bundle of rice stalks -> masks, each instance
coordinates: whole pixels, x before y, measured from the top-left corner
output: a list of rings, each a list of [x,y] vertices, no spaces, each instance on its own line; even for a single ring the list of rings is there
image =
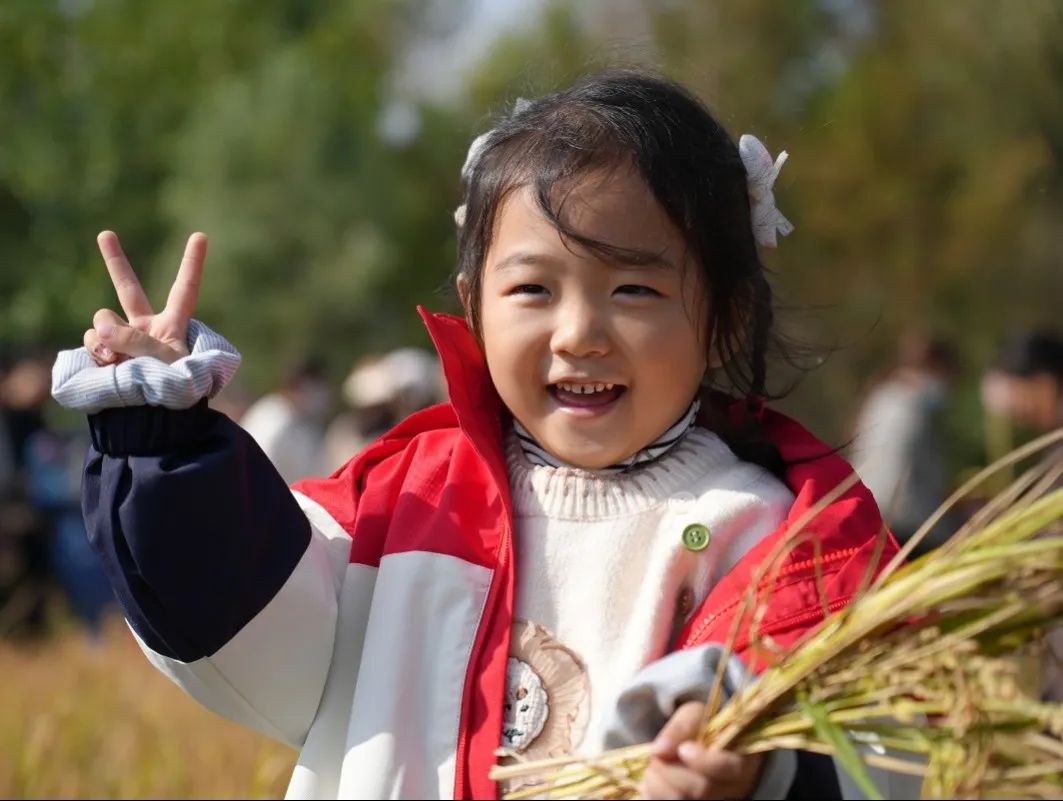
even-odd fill
[[[1040,702],[1040,669],[1045,632],[1063,622],[1063,459],[1044,459],[989,502],[944,546],[908,563],[904,559],[947,510],[989,476],[1055,445],[1063,440],[1063,429],[1017,450],[970,480],[923,527],[849,606],[831,615],[784,654],[773,654],[773,665],[743,687],[721,708],[722,671],[709,698],[701,743],[746,754],[792,748],[833,755],[870,798],[881,797],[865,769],[868,765],[923,777],[923,797],[1063,798],[1063,705]],[[633,798],[651,755],[648,744],[612,751],[590,758],[581,756],[497,767],[492,776],[499,781],[519,779],[523,788],[505,797]],[[766,599],[758,596],[759,580],[751,589],[743,613],[754,632]],[[770,653],[773,643],[753,636],[757,648]],[[788,548],[803,538],[800,529],[787,535]],[[830,495],[836,498],[857,480],[853,476]],[[764,568],[768,575],[781,558],[772,558]]]

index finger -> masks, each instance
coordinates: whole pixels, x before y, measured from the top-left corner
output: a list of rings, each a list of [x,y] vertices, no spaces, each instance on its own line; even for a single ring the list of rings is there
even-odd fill
[[[98,246],[102,254],[121,306],[130,320],[135,317],[152,315],[153,311],[149,301],[114,232],[105,230],[97,236]]]
[[[166,311],[174,314],[186,320],[191,318],[197,302],[207,248],[207,238],[205,234],[196,232],[190,236],[174,283],[168,296]]]

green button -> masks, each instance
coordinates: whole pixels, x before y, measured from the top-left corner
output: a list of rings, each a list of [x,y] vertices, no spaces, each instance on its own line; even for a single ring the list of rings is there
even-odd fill
[[[683,545],[690,550],[695,551],[700,551],[705,549],[709,544],[711,537],[708,527],[701,524],[696,523],[688,525],[683,531],[682,538]]]

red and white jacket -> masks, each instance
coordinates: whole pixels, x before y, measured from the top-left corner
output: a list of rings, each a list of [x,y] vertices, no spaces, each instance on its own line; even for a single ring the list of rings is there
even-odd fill
[[[106,410],[89,417],[93,443],[85,469],[84,508],[90,538],[101,556],[134,634],[153,663],[199,701],[228,717],[302,749],[287,795],[298,798],[348,797],[495,798],[496,786],[488,778],[502,729],[502,704],[514,604],[513,515],[502,442],[505,412],[493,388],[478,345],[460,318],[422,313],[443,363],[452,401],[412,415],[329,478],[300,481],[289,491],[251,439],[234,423],[201,403],[182,412],[151,406]],[[867,490],[858,483],[813,518],[803,529],[816,535],[795,546],[770,580],[770,605],[759,630],[784,647],[823,618],[816,564],[831,610],[849,603],[868,571],[884,564],[897,551]],[[759,543],[714,587],[678,637],[678,648],[727,639],[747,588],[793,522],[851,473],[851,467],[797,423],[765,409],[763,427],[789,465],[785,478],[796,499],[786,523]],[[748,663],[763,664],[741,631],[736,646]]]

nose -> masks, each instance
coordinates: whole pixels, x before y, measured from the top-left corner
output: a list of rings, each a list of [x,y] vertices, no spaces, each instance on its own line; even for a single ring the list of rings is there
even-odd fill
[[[580,358],[606,355],[610,349],[610,341],[607,324],[602,313],[593,303],[586,299],[575,299],[558,307],[558,312],[551,342],[552,351],[556,354]]]

